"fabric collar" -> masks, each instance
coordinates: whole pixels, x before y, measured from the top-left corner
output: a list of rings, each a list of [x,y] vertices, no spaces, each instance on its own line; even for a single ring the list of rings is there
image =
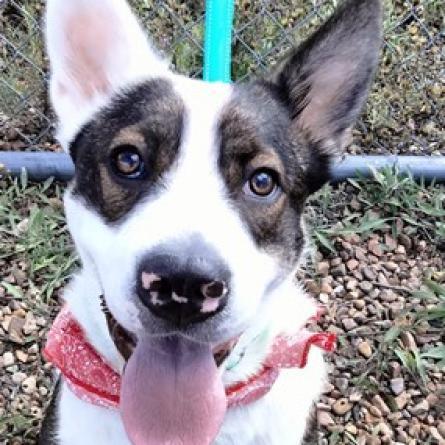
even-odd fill
[[[121,377],[99,354],[88,341],[82,329],[67,307],[65,306],[56,318],[48,335],[46,345],[43,352],[46,359],[59,369],[74,394],[81,399],[92,404],[109,408],[118,408],[119,400]],[[257,400],[269,392],[279,375],[280,369],[289,368],[302,368],[306,365],[310,348],[314,345],[328,352],[335,350],[336,338],[335,333],[321,332],[311,332],[304,328],[291,335],[281,335],[276,337],[260,371],[246,381],[238,382],[226,387],[227,404],[229,408],[248,404]],[[319,312],[307,322],[313,321],[319,318]]]

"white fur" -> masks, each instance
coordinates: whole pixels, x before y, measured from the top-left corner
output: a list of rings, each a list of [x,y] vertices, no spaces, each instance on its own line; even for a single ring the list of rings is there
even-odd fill
[[[216,127],[218,119],[231,97],[231,85],[206,83],[171,74],[154,53],[123,0],[49,0],[47,16],[48,49],[51,60],[51,98],[60,121],[59,137],[66,148],[81,126],[94,116],[118,92],[139,81],[161,76],[171,79],[175,90],[185,104],[185,126],[178,159],[162,180],[162,191],[140,202],[119,224],[112,226],[70,190],[65,195],[65,206],[69,227],[82,261],[82,269],[64,294],[70,309],[85,331],[90,342],[117,371],[122,371],[124,363],[110,338],[98,296],[104,293],[109,309],[120,324],[137,335],[142,332],[157,335],[159,331],[158,320],[145,309],[143,315],[137,296],[133,295],[136,263],[146,252],[160,244],[185,240],[197,234],[224,259],[232,274],[229,303],[218,321],[207,321],[187,335],[217,345],[242,334],[237,346],[223,366],[228,366],[242,350],[246,353],[237,366],[226,370],[222,380],[228,384],[245,379],[258,370],[275,334],[300,328],[314,312],[314,305],[292,281],[293,272],[275,289],[267,291],[269,285],[281,271],[278,259],[258,248],[238,212],[227,197],[225,185],[217,166],[218,146]],[[321,354],[312,353],[307,367],[302,370],[284,371],[269,394],[250,406],[229,410],[215,445],[295,445],[301,439],[310,405],[319,394],[324,374]],[[61,445],[129,445],[119,415],[116,411],[96,407],[78,400],[64,385],[59,405],[59,439]],[[67,35],[67,29],[83,21],[99,28],[97,41],[90,37],[95,34],[87,29]],[[99,80],[87,62],[91,56],[100,61]],[[257,343],[259,335],[264,341]]]

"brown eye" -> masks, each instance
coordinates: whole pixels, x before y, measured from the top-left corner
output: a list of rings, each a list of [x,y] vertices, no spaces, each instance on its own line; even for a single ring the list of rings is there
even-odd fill
[[[277,186],[276,176],[273,172],[268,170],[262,169],[254,172],[250,178],[248,183],[250,192],[258,196],[262,197],[266,197],[272,194],[276,190]]]
[[[144,171],[144,164],[142,159],[136,147],[129,145],[124,145],[116,148],[113,153],[112,160],[113,166],[117,173],[124,176],[128,178],[137,178],[141,176]]]

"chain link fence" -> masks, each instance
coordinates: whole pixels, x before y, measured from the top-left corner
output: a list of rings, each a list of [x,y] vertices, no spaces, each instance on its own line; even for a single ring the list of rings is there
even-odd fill
[[[385,0],[385,40],[379,72],[364,113],[355,131],[354,144],[348,149],[353,153],[363,152],[374,153],[445,154],[445,3],[441,0]],[[54,118],[47,100],[47,81],[48,65],[42,39],[42,17],[44,2],[40,0],[0,0],[0,150],[58,150],[54,138]],[[261,74],[292,45],[300,42],[331,14],[338,0],[237,0],[233,42],[233,78],[244,81],[254,74]],[[131,6],[160,49],[171,61],[178,71],[197,77],[201,76],[203,59],[204,1],[188,0],[130,0]]]

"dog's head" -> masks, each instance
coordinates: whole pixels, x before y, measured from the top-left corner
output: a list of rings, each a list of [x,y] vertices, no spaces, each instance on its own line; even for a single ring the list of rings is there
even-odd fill
[[[288,56],[270,76],[243,84],[206,83],[174,74],[154,52],[124,0],[48,0],[47,43],[51,64],[51,99],[59,121],[59,138],[75,162],[76,174],[65,200],[69,225],[84,265],[95,271],[113,322],[135,337],[176,333],[213,344],[224,342],[238,335],[275,300],[279,285],[293,275],[304,246],[304,233],[301,219],[306,198],[328,180],[330,160],[340,153],[364,102],[376,65],[380,39],[380,6],[378,0],[348,0],[319,31]],[[304,321],[295,313],[296,323]]]

